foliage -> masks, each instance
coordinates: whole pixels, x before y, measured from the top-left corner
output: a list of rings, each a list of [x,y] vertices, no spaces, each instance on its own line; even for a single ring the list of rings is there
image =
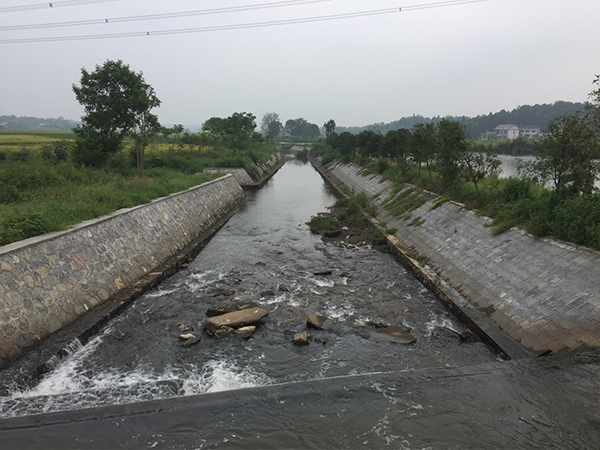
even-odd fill
[[[271,113],[265,113],[262,119],[261,124],[261,131],[267,140],[267,142],[271,141],[279,136],[283,129],[283,125],[280,120],[279,115],[273,112]]]
[[[338,219],[331,217],[320,215],[311,217],[308,223],[311,232],[315,234],[320,234],[326,231],[333,231],[339,229],[340,223]]]
[[[544,184],[548,180],[552,182],[555,192],[559,195],[565,195],[590,194],[600,173],[600,150],[595,132],[586,120],[578,116],[572,116],[561,118],[549,125],[549,133],[540,143],[543,151],[529,168],[530,175],[538,181]]]
[[[460,162],[468,150],[466,135],[464,128],[457,123],[443,118],[436,126],[436,139],[437,145],[436,160],[445,188],[451,188],[457,181],[461,172]]]
[[[42,214],[35,212],[23,212],[23,213],[11,215],[0,220],[0,246],[16,241],[42,234],[50,231],[50,225],[47,219]]]
[[[483,178],[490,176],[497,176],[498,169],[501,163],[496,157],[497,156],[486,152],[480,147],[474,147],[463,154],[459,162],[461,168],[466,180],[473,183],[478,196],[480,195],[478,184]]]
[[[336,122],[332,119],[330,119],[330,120],[324,123],[323,127],[325,132],[326,138],[328,140],[332,137],[335,132],[336,126]]]
[[[245,112],[239,113],[237,112],[226,118],[213,117],[207,120],[202,126],[202,131],[215,138],[215,142],[221,145],[237,150],[244,150],[250,148],[253,138],[254,131],[256,128],[256,118],[253,114]]]
[[[62,141],[56,141],[42,145],[40,149],[41,153],[43,159],[48,162],[55,163],[67,161],[68,157],[72,150],[72,141],[60,140]]]
[[[308,148],[304,148],[304,149],[296,153],[295,159],[306,162],[308,160],[309,150]]]
[[[297,119],[291,119],[287,120],[284,129],[285,134],[293,138],[300,139],[309,139],[307,140],[318,138],[321,134],[319,127],[316,124],[310,123],[304,118],[299,118]]]
[[[97,66],[93,72],[89,72],[82,68],[80,86],[73,85],[73,90],[79,103],[83,105],[85,113],[82,119],[83,124],[74,129],[77,139],[77,146],[74,156],[77,161],[84,165],[97,167],[105,163],[109,155],[116,153],[120,150],[123,140],[128,132],[140,126],[142,122],[148,123],[157,119],[149,112],[160,105],[160,100],[156,96],[153,88],[146,83],[141,73],[135,73],[120,60],[116,61],[107,60],[102,66]]]

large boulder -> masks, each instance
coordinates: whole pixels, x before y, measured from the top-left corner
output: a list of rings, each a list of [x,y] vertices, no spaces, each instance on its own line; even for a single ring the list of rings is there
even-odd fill
[[[204,322],[204,329],[210,334],[214,334],[218,329],[227,327],[234,328],[238,328],[256,323],[269,314],[267,310],[260,308],[251,308],[232,312],[221,315],[208,318]]]
[[[388,327],[380,328],[371,334],[371,338],[381,340],[385,340],[391,342],[403,344],[408,344],[416,342],[416,338],[409,333],[403,330],[396,326],[390,326]]]

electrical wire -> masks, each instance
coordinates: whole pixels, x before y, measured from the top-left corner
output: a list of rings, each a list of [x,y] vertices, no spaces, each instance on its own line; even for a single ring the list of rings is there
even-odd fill
[[[43,9],[50,9],[63,7],[78,6],[92,4],[103,3],[116,2],[121,0],[63,0],[61,1],[51,1],[42,3],[27,5],[23,5],[8,7],[4,7],[0,8],[0,14],[7,13],[27,11]]]
[[[321,16],[282,20],[214,26],[191,28],[183,28],[164,30],[85,35],[49,37],[4,39],[0,40],[0,44],[13,44],[91,40],[124,38],[199,33],[245,29],[259,28],[338,20],[383,15],[427,9],[439,8],[492,1],[493,0],[449,0],[405,7],[399,7],[349,13],[344,13]]]
[[[0,27],[0,31],[11,31],[37,29],[97,25],[117,23],[167,19],[190,17],[202,15],[222,14],[227,13],[249,11],[310,4],[328,2],[333,0],[287,0],[285,1],[273,2],[239,6],[228,7],[160,14],[144,15],[112,18],[83,20],[62,22],[22,25],[6,26]]]

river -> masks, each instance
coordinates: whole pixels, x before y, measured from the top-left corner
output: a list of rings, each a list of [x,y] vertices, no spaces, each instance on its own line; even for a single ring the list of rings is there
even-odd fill
[[[20,448],[255,448],[382,448],[581,448],[588,441],[600,445],[600,420],[596,410],[599,382],[593,374],[600,366],[596,356],[555,361],[502,362],[484,343],[462,343],[457,334],[465,328],[440,302],[388,254],[367,247],[326,244],[309,232],[306,221],[335,202],[334,195],[310,165],[290,160],[261,191],[250,193],[242,206],[190,265],[135,302],[85,346],[73,346],[72,353],[33,388],[16,388],[0,401],[0,417],[6,419],[61,412],[64,424],[42,429],[0,431],[0,440],[11,448],[19,442],[28,444]],[[218,339],[202,334],[202,324],[208,307],[251,299],[270,312],[252,339],[244,340],[234,336]],[[185,412],[150,414],[140,423],[137,418],[97,420],[94,427],[78,428],[77,421],[83,411],[153,401],[177,402],[187,398]],[[371,322],[396,325],[411,332],[418,340],[409,346],[373,339]],[[310,312],[329,317],[334,323],[329,330],[310,330],[315,341],[303,348],[290,343],[295,332],[304,330]],[[177,338],[181,322],[191,325],[202,341],[186,349]],[[235,290],[233,297],[213,296],[217,288]],[[315,276],[313,271],[324,267],[333,271],[331,276]]]

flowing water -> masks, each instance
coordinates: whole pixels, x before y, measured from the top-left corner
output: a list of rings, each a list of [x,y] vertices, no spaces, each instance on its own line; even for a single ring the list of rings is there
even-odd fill
[[[564,444],[566,430],[547,442],[549,416],[532,422],[531,416],[546,414],[540,403],[533,405],[527,397],[537,395],[540,386],[549,391],[568,375],[575,380],[573,393],[599,387],[597,378],[589,380],[587,369],[574,364],[540,378],[545,382],[529,386],[530,375],[514,382],[515,374],[556,371],[555,366],[518,365],[502,362],[483,343],[462,343],[457,334],[465,328],[443,307],[441,303],[388,254],[362,246],[327,245],[310,233],[305,221],[334,203],[335,197],[311,166],[290,160],[262,190],[250,194],[238,212],[188,267],[139,299],[85,346],[73,344],[70,357],[56,363],[56,368],[32,389],[15,388],[9,396],[0,398],[0,417],[4,419],[60,411],[75,420],[84,409],[173,398],[188,398],[193,403],[195,422],[181,425],[182,415],[175,414],[180,425],[168,424],[167,415],[147,416],[149,422],[133,431],[113,432],[114,422],[101,423],[81,437],[72,427],[47,429],[49,437],[36,430],[36,439],[27,440],[33,449],[53,441],[67,448],[153,447],[188,448],[228,447],[265,448],[303,447],[320,448],[351,447],[433,448],[430,443],[451,442],[464,448],[477,448],[486,432],[489,442]],[[234,335],[219,339],[203,334],[202,325],[208,307],[250,300],[270,311],[252,339],[244,340]],[[414,344],[404,345],[373,339],[373,322],[397,325],[411,332],[418,339]],[[295,347],[291,341],[295,331],[303,331],[310,312],[329,317],[333,323],[329,330],[310,330],[313,340],[308,347]],[[178,339],[180,323],[191,325],[202,341],[186,349]],[[0,432],[0,442],[15,443],[24,437],[19,432]],[[589,408],[587,421],[596,427],[600,422],[594,408]],[[235,290],[233,297],[213,296],[216,288]],[[450,435],[433,438],[439,426],[446,426]],[[331,269],[331,276],[314,276],[315,269]],[[556,411],[569,417],[570,410],[563,403]],[[584,439],[598,439],[598,429]],[[497,421],[506,412],[505,425]],[[562,396],[574,400],[576,394]],[[425,439],[420,432],[430,430]],[[465,367],[479,368],[470,373]],[[233,397],[222,391],[237,392]]]

